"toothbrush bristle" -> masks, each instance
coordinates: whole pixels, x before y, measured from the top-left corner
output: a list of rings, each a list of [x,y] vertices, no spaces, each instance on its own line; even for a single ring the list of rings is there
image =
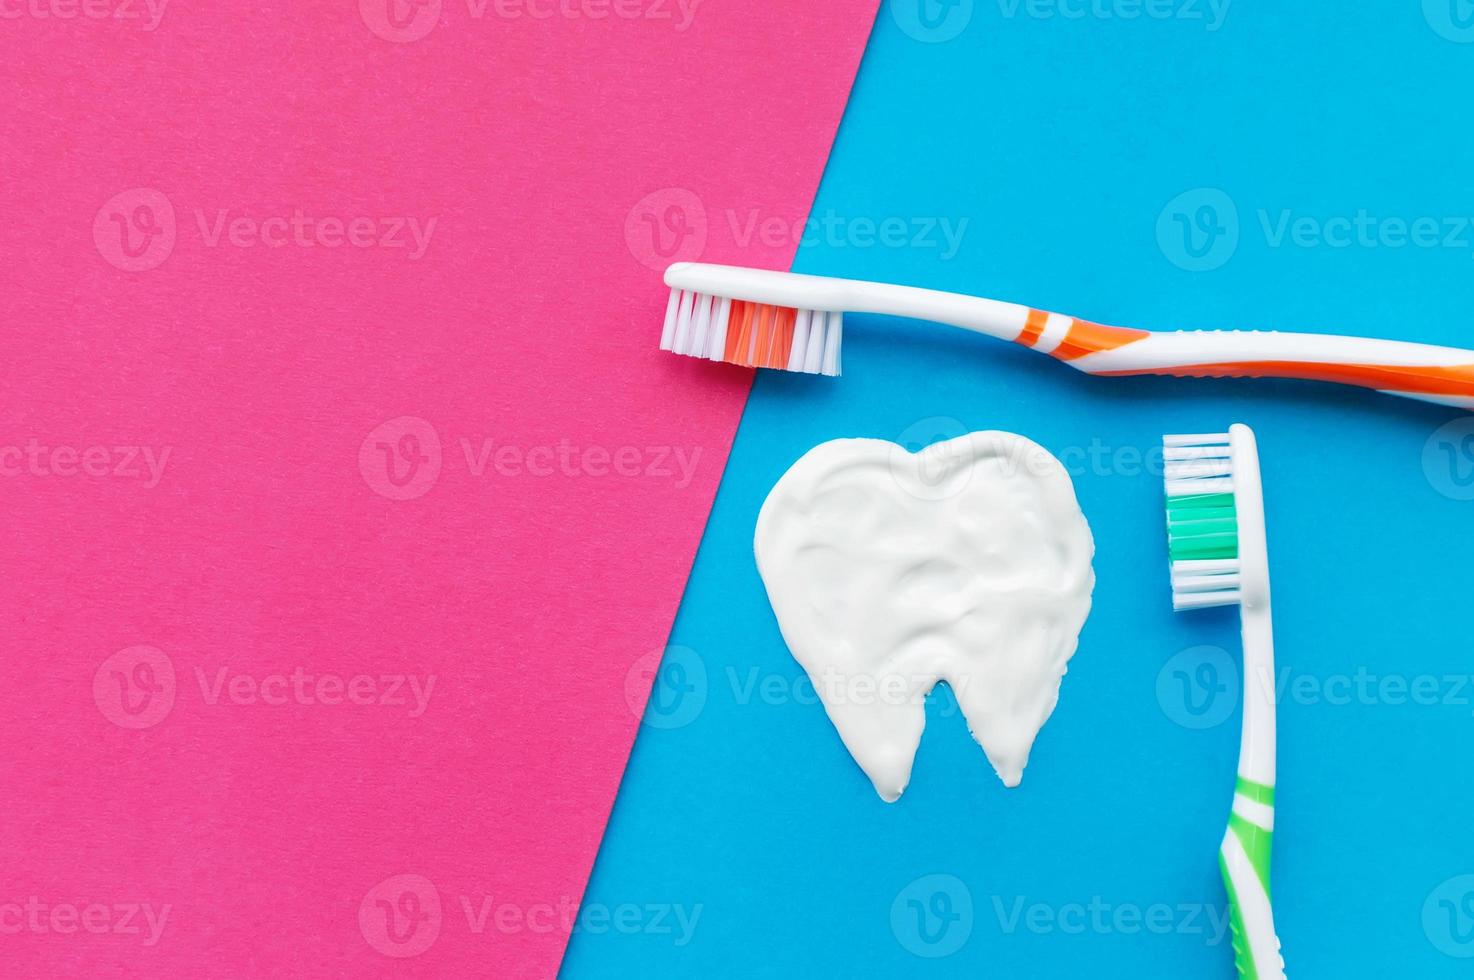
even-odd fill
[[[1241,600],[1237,515],[1234,499],[1233,460],[1229,434],[1167,436],[1164,440],[1167,523],[1174,609],[1178,611],[1238,604]]]
[[[833,376],[840,375],[840,351],[842,335],[842,314],[769,305],[674,289],[667,306],[660,348],[679,354],[747,366]]]

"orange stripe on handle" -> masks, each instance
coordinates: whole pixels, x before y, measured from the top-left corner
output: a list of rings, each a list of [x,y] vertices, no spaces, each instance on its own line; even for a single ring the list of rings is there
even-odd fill
[[[1043,332],[1049,315],[1046,311],[1030,309],[1027,318],[1025,327],[1016,339],[1017,343],[1031,348],[1036,344]]]
[[[1339,383],[1404,393],[1474,397],[1474,364],[1448,367],[1432,366],[1396,366],[1285,361],[1246,361],[1133,370],[1093,372],[1103,376],[1120,376],[1149,374],[1185,377],[1264,377],[1301,379]]]
[[[1150,336],[1149,331],[1103,325],[1080,319],[1074,319],[1062,343],[1051,354],[1058,359],[1068,361],[1090,354],[1117,349]]]

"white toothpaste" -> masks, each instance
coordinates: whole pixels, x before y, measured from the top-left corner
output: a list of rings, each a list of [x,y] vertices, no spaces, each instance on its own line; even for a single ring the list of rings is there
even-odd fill
[[[1004,432],[980,432],[930,446],[915,455],[885,440],[851,439],[824,442],[795,463],[771,491],[758,518],[754,547],[758,566],[787,645],[811,679],[846,747],[886,802],[895,802],[907,787],[925,721],[924,700],[939,679],[950,684],[972,731],[1006,787],[1018,786],[1035,738],[1057,703],[1060,685],[1092,603],[1094,542],[1065,469],[1047,451],[1025,438]]]

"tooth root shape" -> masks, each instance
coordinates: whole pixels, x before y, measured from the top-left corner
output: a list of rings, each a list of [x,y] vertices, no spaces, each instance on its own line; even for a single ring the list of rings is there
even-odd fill
[[[770,492],[758,518],[755,541],[756,560],[784,639],[808,674],[845,746],[887,803],[897,800],[906,788],[925,722],[925,698],[940,679],[949,683],[972,732],[1005,785],[1018,786],[1035,738],[1057,703],[1060,685],[1092,603],[1094,541],[1064,467],[1048,452],[1020,435],[982,431],[932,445],[917,454],[882,440],[854,439],[826,442],[799,459]]]

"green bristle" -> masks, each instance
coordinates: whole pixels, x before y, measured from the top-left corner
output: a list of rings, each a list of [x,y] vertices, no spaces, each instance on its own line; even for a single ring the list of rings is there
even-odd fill
[[[1234,497],[1233,493],[1212,493],[1188,495],[1168,498],[1168,510],[1180,510],[1202,508],[1226,508],[1231,510],[1235,508]]]
[[[1167,522],[1169,537],[1169,553],[1172,561],[1193,560],[1230,559],[1238,557],[1238,540],[1236,510],[1231,492],[1170,497],[1167,501]]]

